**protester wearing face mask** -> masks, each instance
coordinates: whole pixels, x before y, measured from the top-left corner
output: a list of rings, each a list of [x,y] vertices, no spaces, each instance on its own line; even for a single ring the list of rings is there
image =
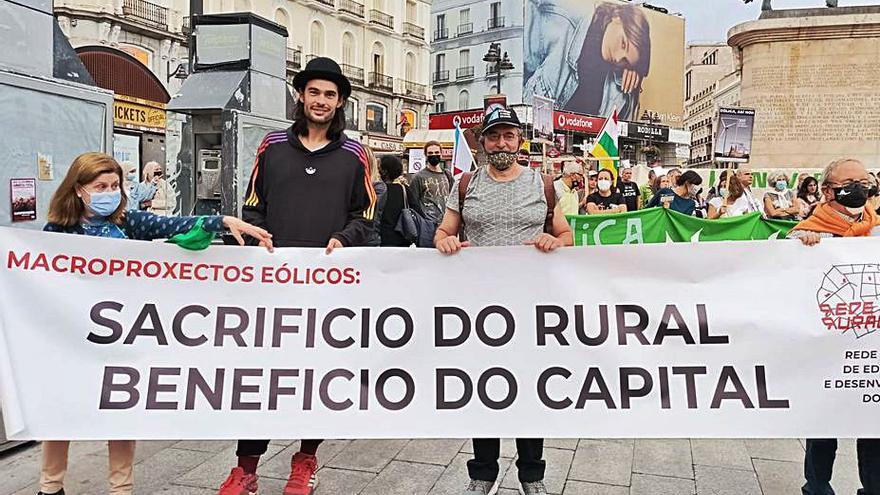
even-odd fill
[[[801,208],[798,199],[788,187],[788,178],[783,172],[770,177],[770,183],[774,188],[765,194],[763,201],[765,214],[766,218],[791,221],[796,220]]]
[[[717,186],[710,189],[707,202],[707,219],[716,219],[721,217],[721,208],[724,201],[727,196],[727,185],[728,171],[724,169],[719,176]]]
[[[584,180],[583,173],[583,168],[578,164],[574,162],[566,162],[563,168],[563,176],[554,182],[554,186],[557,203],[564,215],[579,215],[579,200],[578,191],[583,185]]]
[[[198,230],[219,233],[228,230],[243,245],[243,234],[252,236],[268,249],[272,249],[271,236],[264,230],[246,223],[236,218],[220,216],[163,218],[147,212],[127,211],[127,197],[122,194],[123,170],[111,156],[100,153],[85,153],[76,158],[50,201],[46,231],[122,239],[150,240],[169,237]],[[61,440],[42,441],[42,464],[39,495],[64,495],[63,483],[67,467],[69,442]],[[131,495],[133,487],[133,462],[136,442],[129,440],[112,440],[108,442],[109,462],[110,495]],[[102,491],[95,487],[89,487],[92,493]]]
[[[470,246],[504,246],[531,245],[543,252],[548,253],[574,243],[569,225],[556,202],[552,181],[533,169],[516,165],[516,155],[523,142],[522,131],[516,112],[506,108],[496,108],[487,113],[480,142],[487,154],[488,166],[479,167],[475,172],[462,174],[449,197],[445,216],[435,235],[435,245],[441,253],[450,255]],[[495,492],[499,474],[500,439],[473,439],[473,458],[467,464],[469,481],[463,495],[485,495]],[[547,491],[543,483],[545,464],[543,458],[543,439],[516,439],[518,458],[516,462],[522,493],[533,495],[546,495]],[[462,230],[468,240],[462,243],[458,236]]]
[[[647,207],[656,207],[661,206],[661,202],[669,203],[665,207],[686,215],[693,215],[696,208],[696,201],[698,186],[702,184],[702,178],[694,170],[688,170],[677,177],[675,188],[668,188],[660,189],[651,200]]]
[[[420,204],[427,218],[436,224],[441,221],[446,208],[446,200],[452,187],[453,179],[452,174],[444,168],[445,163],[442,158],[442,147],[437,141],[429,141],[424,147],[427,163],[427,167],[421,170],[414,176],[410,185],[410,190],[416,203]]]
[[[143,182],[139,182],[137,167],[133,164],[127,164],[127,172],[126,179],[124,183],[128,201],[127,200],[128,210],[140,210],[143,203],[152,200],[156,194],[157,190],[155,183]]]
[[[823,173],[822,191],[825,201],[817,205],[810,217],[796,225],[787,237],[799,239],[806,245],[816,245],[822,238],[833,237],[863,237],[880,235],[880,218],[874,210],[866,207],[872,185],[867,171],[863,163],[855,159],[842,159],[832,162]]]
[[[591,194],[587,198],[587,214],[594,214],[621,213],[628,211],[623,196],[613,186],[613,175],[611,171],[607,169],[603,169],[598,171],[597,180],[597,191]]]

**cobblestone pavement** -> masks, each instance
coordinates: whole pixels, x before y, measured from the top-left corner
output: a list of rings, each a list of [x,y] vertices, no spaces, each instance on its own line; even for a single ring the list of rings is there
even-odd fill
[[[554,439],[545,441],[546,485],[550,494],[578,495],[799,495],[802,482],[803,440],[725,440],[691,439],[653,440]],[[351,440],[325,442],[319,450],[318,495],[433,495],[460,494],[467,481],[465,465],[471,453],[470,440]],[[135,494],[212,495],[234,464],[234,441],[147,441],[138,443]],[[72,443],[66,490],[68,495],[105,494],[106,446],[102,442]],[[0,495],[32,495],[36,494],[40,455],[39,445],[32,445],[0,456]],[[289,459],[298,448],[298,441],[273,441],[260,465],[260,495],[280,495],[289,471]],[[839,495],[855,495],[858,485],[854,440],[840,442],[833,484]],[[515,442],[506,440],[502,444],[501,481],[500,495],[516,495]]]

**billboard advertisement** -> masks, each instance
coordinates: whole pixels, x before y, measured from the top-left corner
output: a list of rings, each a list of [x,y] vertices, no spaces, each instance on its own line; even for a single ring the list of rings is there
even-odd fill
[[[732,162],[747,163],[750,157],[755,116],[755,110],[740,108],[720,108],[717,126],[714,155],[717,162]]]
[[[638,121],[646,111],[666,126],[680,127],[683,121],[684,19],[635,4],[611,0],[527,0],[524,42],[524,96],[537,95],[555,100],[557,107],[567,111],[596,116],[608,116],[616,107],[620,120]]]

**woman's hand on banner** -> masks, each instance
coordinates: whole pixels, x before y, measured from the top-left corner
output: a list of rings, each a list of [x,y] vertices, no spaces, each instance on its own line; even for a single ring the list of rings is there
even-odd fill
[[[259,242],[259,246],[264,247],[270,252],[274,251],[272,240],[272,235],[264,229],[250,224],[235,217],[225,216],[223,219],[223,224],[240,245],[245,245],[243,234],[254,238]]]
[[[462,248],[466,248],[470,246],[469,241],[462,242],[455,236],[448,236],[436,242],[436,247],[441,253],[449,255],[459,252]]]
[[[563,243],[558,238],[546,233],[542,233],[533,240],[524,242],[527,245],[534,245],[539,250],[543,252],[552,252],[558,248],[563,247]]]
[[[335,250],[335,249],[344,247],[341,241],[335,238],[331,238],[326,247],[325,253],[329,255],[330,254]]]

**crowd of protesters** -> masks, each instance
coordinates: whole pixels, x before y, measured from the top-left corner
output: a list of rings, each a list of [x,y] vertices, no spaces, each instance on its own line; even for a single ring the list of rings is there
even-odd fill
[[[574,244],[567,214],[623,214],[652,206],[710,219],[727,218],[757,212],[771,219],[799,221],[788,236],[811,246],[828,237],[859,237],[879,234],[877,179],[858,160],[844,159],[830,163],[820,182],[806,176],[794,191],[784,173],[771,178],[772,190],[759,199],[752,192],[752,173],[746,168],[723,171],[716,184],[707,185],[695,171],[652,167],[646,185],[633,182],[633,169],[597,170],[576,162],[565,163],[558,178],[528,167],[521,124],[514,110],[494,107],[485,117],[480,139],[488,164],[454,178],[444,166],[439,142],[425,144],[428,167],[406,181],[400,159],[389,155],[377,160],[369,149],[345,137],[344,105],[352,90],[349,82],[336,62],[322,57],[311,60],[292,82],[299,94],[292,127],[268,134],[260,147],[244,201],[241,217],[163,217],[175,208],[162,194],[162,168],[150,164],[139,184],[135,167],[125,170],[110,157],[95,152],[77,157],[51,201],[47,231],[125,239],[147,240],[184,234],[196,229],[230,233],[239,242],[266,247],[322,247],[328,252],[351,246],[419,246],[425,233],[412,230],[429,228],[434,249],[450,256],[468,247],[528,245],[546,254]],[[217,495],[254,495],[258,490],[258,466],[270,440],[239,440],[235,466],[220,487]],[[473,439],[473,458],[467,464],[469,479],[463,495],[486,495],[497,490],[500,450],[499,439]],[[834,439],[807,440],[804,495],[829,494],[836,443]],[[517,439],[517,465],[521,494],[546,495],[542,438]],[[304,439],[293,457],[283,495],[311,495],[317,483],[317,457],[321,439]],[[109,443],[110,494],[132,494],[135,441],[117,440]],[[68,441],[43,442],[43,463],[39,495],[62,495],[67,462]],[[860,439],[858,445],[860,479],[866,493],[880,493],[880,440]],[[155,212],[135,211],[147,207]]]

